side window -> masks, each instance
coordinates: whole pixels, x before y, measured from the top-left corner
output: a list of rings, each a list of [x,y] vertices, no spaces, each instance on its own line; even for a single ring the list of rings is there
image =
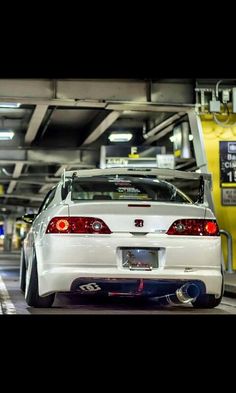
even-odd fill
[[[51,202],[53,199],[55,195],[57,187],[53,188],[55,189],[49,191],[44,200],[39,210],[38,214],[39,214],[48,207]]]

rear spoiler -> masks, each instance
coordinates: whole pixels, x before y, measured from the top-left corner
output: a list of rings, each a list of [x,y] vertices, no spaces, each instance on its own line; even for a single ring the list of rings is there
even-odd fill
[[[161,179],[171,179],[175,178],[191,180],[200,180],[199,193],[197,203],[204,203],[204,195],[205,181],[208,185],[207,189],[212,190],[212,175],[209,173],[203,173],[182,171],[170,169],[152,168],[109,168],[107,169],[92,169],[72,171],[64,171],[61,178],[64,187],[67,179],[71,179],[94,176],[115,175],[127,175],[131,176],[133,175],[150,176],[157,177]]]
[[[205,180],[211,182],[212,178],[211,173],[203,173],[182,171],[169,169],[152,168],[148,169],[142,168],[139,169],[135,168],[109,168],[107,169],[88,169],[73,171],[65,171],[62,175],[62,180],[67,179],[65,178],[80,177],[100,176],[107,175],[134,175],[155,176],[161,178],[180,178],[184,179],[197,180],[201,178],[201,177]]]

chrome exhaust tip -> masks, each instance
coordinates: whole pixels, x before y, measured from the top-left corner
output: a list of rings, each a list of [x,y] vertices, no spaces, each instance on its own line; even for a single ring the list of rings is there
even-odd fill
[[[198,297],[200,293],[200,291],[197,285],[192,283],[186,283],[188,284],[184,284],[183,286],[176,290],[176,296],[180,303],[186,304],[190,303]]]

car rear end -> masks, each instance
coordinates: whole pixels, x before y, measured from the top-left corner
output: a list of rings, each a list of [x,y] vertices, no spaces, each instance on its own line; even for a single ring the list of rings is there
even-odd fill
[[[45,227],[45,233],[40,242],[36,243],[38,264],[39,284],[39,292],[41,296],[53,292],[104,293],[114,296],[160,296],[171,293],[187,283],[194,283],[199,289],[199,293],[220,296],[222,288],[221,259],[221,243],[218,226],[211,210],[201,206],[197,206],[174,189],[175,197],[171,199],[169,193],[162,194],[167,184],[164,184],[161,197],[151,180],[141,184],[137,179],[133,182],[124,178],[108,178],[97,184],[94,179],[78,180],[67,198],[69,216],[54,216]]]

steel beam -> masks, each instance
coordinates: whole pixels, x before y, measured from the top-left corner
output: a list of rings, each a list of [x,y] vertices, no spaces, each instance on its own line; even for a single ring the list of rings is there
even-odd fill
[[[7,190],[7,194],[11,194],[15,187],[17,183],[17,182],[18,181],[15,180],[11,181],[9,185]]]
[[[166,128],[155,135],[152,136],[146,140],[143,144],[144,145],[148,145],[160,139],[170,132],[172,131],[175,126],[175,124],[171,124],[170,126],[166,127]]]
[[[21,177],[16,179],[17,183],[26,184],[36,184],[38,185],[53,184],[57,182],[58,182],[59,178],[50,178],[39,176],[41,177],[37,177],[37,173],[34,178],[33,174],[26,177]],[[14,181],[13,177],[11,176],[9,177],[0,177],[0,183],[7,183],[10,181]]]
[[[107,110],[128,111],[154,112],[186,112],[190,109],[196,107],[192,104],[185,104],[167,103],[139,102],[115,102],[108,101],[106,107]]]
[[[64,165],[60,166],[60,168],[55,172],[54,176],[57,177],[61,176],[64,170],[65,169],[66,169],[68,165]]]
[[[12,175],[13,179],[18,178],[20,175],[22,171],[24,164],[22,163],[16,163],[13,174]],[[7,194],[12,193],[12,191],[13,191],[15,187],[17,182],[16,180],[12,180],[9,185],[7,190]]]
[[[28,199],[34,201],[42,201],[44,198],[44,196],[40,196],[35,194],[3,194],[2,193],[1,198],[23,199]]]
[[[90,101],[92,106],[95,100],[102,105],[102,102],[114,100],[118,101],[147,101],[147,81],[143,79],[97,79],[92,79],[0,79],[0,96],[8,102],[13,102],[13,99],[18,99],[14,102],[27,103],[22,100],[28,100],[28,103],[35,104],[44,102],[47,106],[49,101],[56,100],[60,106],[60,102],[69,100],[74,101],[80,100],[83,101]],[[179,79],[175,80],[165,80],[161,79],[157,82],[154,80],[150,80],[150,91],[148,97],[148,101],[156,102],[187,103],[193,103],[194,95],[194,86],[192,81]]]
[[[149,139],[148,138],[153,136],[154,135],[158,132],[165,128],[175,121],[179,119],[182,116],[186,114],[180,112],[180,113],[173,115],[168,118],[162,122],[158,124],[150,130],[148,131],[143,135],[145,139]]]
[[[107,112],[99,114],[97,118],[93,121],[88,132],[89,135],[86,138],[82,144],[82,146],[84,145],[88,145],[92,143],[98,139],[118,118],[122,113],[123,112],[117,111],[113,111],[107,113]]]
[[[89,156],[84,153],[83,155],[84,161],[81,160],[81,150],[77,149],[34,149],[30,148],[28,149],[8,149],[0,150],[0,165],[9,164],[9,165],[19,163],[33,165],[49,165],[51,164],[84,167],[95,167],[91,164]]]
[[[32,143],[36,136],[42,122],[46,113],[48,106],[46,105],[37,105],[31,118],[25,137],[25,144],[28,145]]]

